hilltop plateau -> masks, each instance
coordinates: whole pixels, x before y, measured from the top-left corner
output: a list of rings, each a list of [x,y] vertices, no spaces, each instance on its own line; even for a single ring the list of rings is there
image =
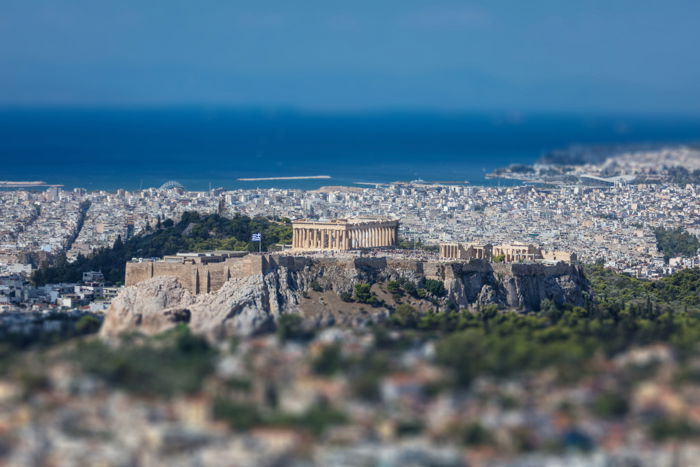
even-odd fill
[[[202,333],[216,340],[236,335],[250,335],[274,329],[281,315],[298,314],[309,329],[333,325],[360,326],[391,319],[398,314],[420,315],[463,308],[477,310],[488,305],[522,311],[538,311],[543,300],[549,300],[559,306],[586,306],[590,301],[589,285],[581,267],[562,263],[554,265],[534,264],[494,264],[483,261],[455,262],[413,260],[388,256],[367,258],[266,255],[264,273],[229,280],[215,293],[196,295],[191,293],[174,277],[155,277],[124,289],[111,305],[101,331],[105,337],[136,330],[146,333],[157,333],[181,323],[187,323],[194,332]]]

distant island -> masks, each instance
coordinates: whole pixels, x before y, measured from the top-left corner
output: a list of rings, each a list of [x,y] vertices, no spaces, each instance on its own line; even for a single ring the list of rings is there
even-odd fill
[[[288,180],[295,180],[318,179],[329,179],[333,177],[326,175],[315,175],[313,176],[300,176],[278,177],[271,177],[249,178],[238,178],[237,181],[267,181]]]

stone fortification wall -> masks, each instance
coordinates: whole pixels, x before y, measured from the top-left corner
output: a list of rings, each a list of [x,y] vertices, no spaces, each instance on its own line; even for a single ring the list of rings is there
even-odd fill
[[[154,277],[168,276],[177,278],[185,289],[194,294],[215,292],[221,288],[225,282],[232,278],[242,278],[263,273],[263,257],[256,255],[248,255],[240,258],[228,258],[221,262],[202,264],[183,263],[160,261],[128,262],[126,266],[125,285],[130,286]]]

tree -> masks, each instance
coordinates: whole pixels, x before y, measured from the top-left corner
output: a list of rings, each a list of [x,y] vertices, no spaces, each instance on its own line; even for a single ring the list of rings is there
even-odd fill
[[[274,244],[288,242],[292,234],[291,225],[288,220],[278,222],[262,217],[251,218],[246,216],[237,215],[230,219],[215,214],[201,215],[196,212],[185,212],[178,224],[169,219],[161,223],[161,227],[153,232],[144,232],[125,241],[119,236],[111,248],[101,248],[87,258],[81,257],[69,264],[65,259],[65,255],[59,256],[52,266],[43,267],[34,272],[32,279],[38,285],[60,282],[77,282],[84,271],[101,270],[108,282],[115,283],[123,281],[125,272],[125,263],[135,257],[147,258],[168,255],[184,251],[201,251],[223,249],[244,251],[257,250],[257,244],[250,243],[251,232],[261,232],[265,249]]]
[[[424,288],[431,294],[435,297],[441,297],[446,294],[446,290],[442,281],[431,279],[426,279],[425,281]]]
[[[287,313],[279,317],[277,324],[277,335],[280,341],[295,340],[307,340],[314,336],[312,332],[304,328],[303,324],[303,320],[300,315]]]
[[[330,376],[338,372],[342,368],[343,362],[340,345],[335,344],[324,346],[319,356],[313,361],[312,365],[314,372],[320,375]]]
[[[402,304],[397,306],[395,311],[391,318],[393,323],[398,326],[404,328],[415,328],[418,322],[418,315],[416,309],[410,305],[406,304]]]
[[[361,303],[371,304],[375,304],[377,300],[376,296],[374,294],[371,290],[371,285],[366,283],[357,283],[354,288],[354,296],[357,301]]]
[[[700,246],[700,241],[696,236],[689,233],[681,228],[671,229],[667,229],[660,227],[653,230],[656,238],[658,251],[662,252],[667,259],[672,257],[683,256],[690,257],[695,256]]]

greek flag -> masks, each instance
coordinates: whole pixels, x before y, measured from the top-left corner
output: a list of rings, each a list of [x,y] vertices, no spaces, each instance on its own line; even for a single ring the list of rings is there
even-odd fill
[[[253,233],[251,237],[251,241],[256,242],[261,242],[261,234],[259,233]]]

